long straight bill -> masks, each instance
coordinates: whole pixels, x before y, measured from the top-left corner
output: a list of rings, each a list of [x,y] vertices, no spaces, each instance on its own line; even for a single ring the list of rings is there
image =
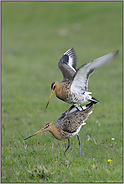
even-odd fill
[[[38,131],[30,136],[24,139],[25,140],[33,136],[34,136],[39,133],[44,131],[44,128],[42,128],[42,129]]]
[[[50,101],[55,91],[53,90],[52,90],[48,101],[46,107],[47,108]]]

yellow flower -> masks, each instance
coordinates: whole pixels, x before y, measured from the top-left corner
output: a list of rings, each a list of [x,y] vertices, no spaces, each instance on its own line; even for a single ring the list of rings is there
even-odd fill
[[[109,163],[113,160],[110,159],[108,159],[108,163]]]

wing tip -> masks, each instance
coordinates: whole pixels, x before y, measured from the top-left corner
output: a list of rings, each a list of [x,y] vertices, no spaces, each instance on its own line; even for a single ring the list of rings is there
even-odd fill
[[[119,52],[119,50],[116,50],[115,53],[116,56]]]

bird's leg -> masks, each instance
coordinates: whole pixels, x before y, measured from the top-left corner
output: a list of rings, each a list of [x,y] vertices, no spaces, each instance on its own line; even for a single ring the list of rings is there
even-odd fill
[[[68,137],[68,145],[64,153],[64,156],[66,152],[70,146],[70,139]]]
[[[82,111],[82,106],[77,104],[75,104],[75,107],[78,109],[76,110]]]
[[[86,109],[86,105],[82,106],[81,104],[80,106],[82,110],[85,110]]]
[[[81,110],[84,110],[88,107],[90,107],[95,103],[91,101],[91,102],[83,106],[81,105],[79,106],[83,109]]]
[[[81,142],[79,137],[77,133],[78,141],[79,141],[80,153],[80,157],[81,155]]]
[[[80,106],[83,110],[83,108],[80,103]]]
[[[86,105],[82,106],[81,104],[75,104],[75,106],[77,109],[77,110],[81,111],[86,109]]]

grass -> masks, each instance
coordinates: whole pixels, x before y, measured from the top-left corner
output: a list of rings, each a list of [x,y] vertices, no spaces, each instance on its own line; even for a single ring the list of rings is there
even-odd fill
[[[122,92],[122,2],[1,2],[2,14],[2,104],[1,143],[2,147],[1,151],[1,183],[36,182],[47,183],[51,182],[55,183],[64,182],[118,182],[122,182]],[[96,105],[92,113],[85,123],[87,123],[82,129],[79,134],[82,144],[82,158],[79,157],[79,147],[77,137],[71,138],[71,146],[64,157],[63,153],[67,145],[67,140],[61,141],[56,140],[49,132],[42,133],[24,142],[24,138],[34,133],[43,127],[45,123],[50,121],[55,123],[60,115],[70,107],[70,105],[59,100],[54,95],[47,110],[45,107],[50,94],[50,86],[53,81],[62,81],[62,74],[58,68],[57,64],[63,53],[74,46],[77,57],[77,63],[78,67],[93,59],[108,53],[119,49],[119,54],[112,63],[94,72],[89,81],[89,91],[92,91],[94,97],[102,102]],[[110,163],[107,162],[108,158],[112,160]]]

